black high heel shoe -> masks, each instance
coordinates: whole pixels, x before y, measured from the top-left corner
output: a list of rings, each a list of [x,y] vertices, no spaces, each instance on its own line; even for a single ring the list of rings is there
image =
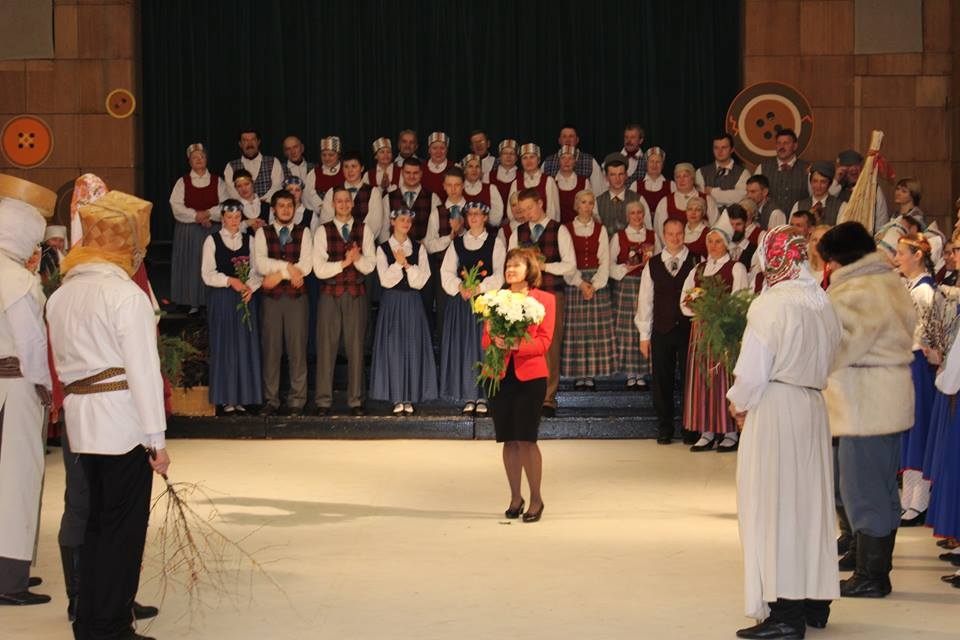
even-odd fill
[[[525,501],[522,497],[520,503],[516,509],[512,509],[508,508],[504,513],[506,518],[511,519],[516,519],[520,517],[524,510],[525,505]]]
[[[528,512],[523,514],[522,519],[524,523],[530,523],[540,521],[544,508],[543,502],[540,508],[536,513]]]

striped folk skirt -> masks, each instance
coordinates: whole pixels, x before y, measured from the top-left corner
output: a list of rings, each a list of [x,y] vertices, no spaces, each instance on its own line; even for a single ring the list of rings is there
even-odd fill
[[[737,431],[736,425],[729,413],[726,395],[731,383],[731,375],[723,365],[713,360],[709,355],[698,348],[700,332],[700,320],[694,320],[691,325],[686,374],[683,422],[686,429],[698,432],[729,433]]]
[[[201,277],[202,247],[207,236],[219,229],[219,224],[208,230],[199,224],[175,222],[171,260],[171,299],[175,304],[199,307],[207,304],[207,288]]]
[[[606,287],[596,292],[591,300],[585,300],[579,287],[566,286],[565,291],[565,315],[561,361],[561,372],[563,376],[577,378],[611,375],[616,370],[615,353],[611,348],[613,336],[613,321],[609,291]],[[584,281],[590,281],[596,271],[592,269],[585,269],[580,272]]]
[[[241,312],[236,309],[241,296],[230,287],[209,289],[208,317],[210,358],[209,363],[209,398],[211,403],[217,405],[257,405],[262,403],[262,385],[258,311],[255,297],[250,302],[250,330],[241,320]]]
[[[641,277],[626,276],[618,283],[614,313],[614,332],[617,362],[615,367],[629,378],[643,377],[649,373],[649,363],[640,352],[640,335],[635,323],[635,318],[637,307]]]
[[[438,394],[436,366],[432,346],[430,329],[419,291],[385,289],[382,294],[374,341],[370,380],[370,397],[379,400],[388,400],[393,403],[407,402],[411,403],[436,399]]]

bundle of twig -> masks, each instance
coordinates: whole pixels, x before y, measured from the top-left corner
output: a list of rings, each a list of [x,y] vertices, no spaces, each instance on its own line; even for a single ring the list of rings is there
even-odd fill
[[[873,130],[871,138],[870,146],[857,181],[846,207],[838,219],[838,223],[852,221],[859,222],[869,231],[873,234],[877,191],[879,150],[884,136],[883,131]]]
[[[153,501],[151,512],[163,511],[155,537],[158,548],[156,554],[160,567],[156,577],[160,582],[161,604],[172,584],[182,588],[188,595],[189,608],[182,614],[191,618],[226,598],[236,600],[245,593],[252,600],[252,581],[255,573],[264,576],[277,590],[284,591],[254,555],[258,551],[248,552],[242,545],[256,530],[237,540],[231,539],[216,527],[214,521],[220,517],[213,501],[200,485],[191,483],[171,482],[165,473],[161,475],[167,487]],[[196,497],[205,504],[201,511],[193,505]],[[215,596],[216,602],[205,600],[207,593]],[[241,590],[241,580],[246,577],[247,586]]]

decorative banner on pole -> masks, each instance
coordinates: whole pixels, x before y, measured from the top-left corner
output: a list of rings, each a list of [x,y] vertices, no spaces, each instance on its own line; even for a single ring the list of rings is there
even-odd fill
[[[798,155],[802,153],[812,138],[814,121],[811,107],[805,96],[792,86],[777,82],[763,82],[747,87],[736,96],[729,107],[725,121],[727,131],[735,139],[735,153],[746,162],[755,165],[776,155],[776,135],[782,129],[792,129],[798,137]]]
[[[49,125],[39,117],[31,115],[20,115],[14,117],[7,122],[0,133],[0,148],[8,161],[15,166],[22,169],[27,169],[42,165],[49,157],[54,147],[54,139],[52,131]]]
[[[136,105],[136,101],[132,93],[128,89],[119,88],[113,90],[107,95],[106,102],[106,110],[109,115],[117,119],[124,119],[130,117],[134,112]]]

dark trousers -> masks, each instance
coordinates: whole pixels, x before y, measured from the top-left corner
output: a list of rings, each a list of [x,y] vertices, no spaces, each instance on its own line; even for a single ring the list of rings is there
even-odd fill
[[[651,341],[651,395],[658,418],[658,428],[660,437],[672,437],[674,433],[674,397],[677,375],[681,381],[685,379],[688,346],[690,333],[689,324],[684,323],[665,333],[652,332]]]
[[[0,557],[0,594],[9,594],[16,593],[27,590],[31,563],[31,560],[22,560],[4,557]]]
[[[139,446],[122,455],[81,454],[80,458],[90,489],[90,513],[81,554],[81,580],[78,617],[74,627],[76,637],[82,640],[120,637],[132,627],[132,605],[138,588],[149,514],[152,474],[147,452]]]
[[[442,337],[443,317],[448,295],[443,289],[440,271],[446,250],[428,255],[431,274],[430,279],[420,292],[423,297],[431,332],[435,339],[437,345],[442,344]]]
[[[61,521],[58,537],[59,545],[69,547],[79,547],[83,545],[85,532],[89,516],[90,505],[89,488],[79,456],[71,451],[66,430],[64,430],[61,439],[65,476],[64,511]]]

